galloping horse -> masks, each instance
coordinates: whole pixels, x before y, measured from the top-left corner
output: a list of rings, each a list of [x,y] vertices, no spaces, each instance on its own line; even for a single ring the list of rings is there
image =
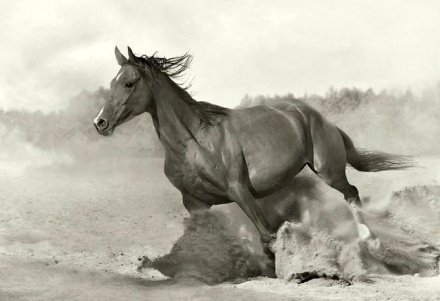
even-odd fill
[[[236,202],[253,222],[266,246],[275,236],[256,200],[271,194],[287,183],[307,165],[327,184],[342,193],[349,204],[357,224],[360,237],[364,240],[373,239],[358,210],[361,203],[357,188],[348,182],[345,172],[347,163],[359,171],[376,171],[408,168],[413,163],[402,156],[356,149],[348,135],[328,121],[317,111],[300,100],[268,106],[258,106],[241,109],[229,109],[205,102],[195,101],[186,90],[172,80],[186,70],[191,62],[191,56],[186,54],[180,57],[164,58],[153,56],[136,56],[128,47],[128,59],[115,47],[116,58],[121,68],[111,83],[111,95],[95,119],[93,124],[101,135],[111,135],[116,127],[145,112],[150,113],[158,136],[165,149],[165,174],[171,182],[182,194],[184,206],[192,216],[198,212],[207,210],[213,205]]]

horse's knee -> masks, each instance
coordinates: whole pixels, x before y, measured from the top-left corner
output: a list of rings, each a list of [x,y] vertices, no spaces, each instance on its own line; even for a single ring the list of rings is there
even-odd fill
[[[361,201],[359,195],[358,189],[355,186],[348,184],[346,188],[345,188],[343,192],[345,200],[349,203],[349,204],[354,203],[359,206],[361,205]]]

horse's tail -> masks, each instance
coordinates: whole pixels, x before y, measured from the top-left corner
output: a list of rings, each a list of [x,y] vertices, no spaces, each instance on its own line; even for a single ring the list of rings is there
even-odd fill
[[[357,170],[365,172],[374,172],[388,170],[396,170],[410,168],[416,166],[414,160],[409,156],[397,155],[355,148],[354,144],[348,135],[344,132],[338,128],[339,132],[340,132],[344,142],[346,150],[347,158],[347,163]]]

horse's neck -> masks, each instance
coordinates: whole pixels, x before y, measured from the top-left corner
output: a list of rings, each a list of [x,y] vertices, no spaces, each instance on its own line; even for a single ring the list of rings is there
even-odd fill
[[[186,144],[190,140],[195,140],[195,133],[197,132],[200,122],[200,120],[188,103],[181,98],[172,86],[168,79],[162,78],[156,84],[156,86],[153,90],[153,96],[155,104],[155,108],[152,114],[154,125],[159,136],[159,138],[165,146],[177,150]]]

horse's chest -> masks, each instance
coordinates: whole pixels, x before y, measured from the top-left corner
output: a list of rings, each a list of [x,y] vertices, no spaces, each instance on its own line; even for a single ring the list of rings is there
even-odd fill
[[[189,193],[200,198],[210,198],[214,196],[218,196],[224,194],[223,184],[224,180],[224,176],[217,164],[206,158],[201,153],[190,153],[179,159],[175,158],[166,160],[165,165],[165,173],[168,178],[173,184],[178,189]]]

